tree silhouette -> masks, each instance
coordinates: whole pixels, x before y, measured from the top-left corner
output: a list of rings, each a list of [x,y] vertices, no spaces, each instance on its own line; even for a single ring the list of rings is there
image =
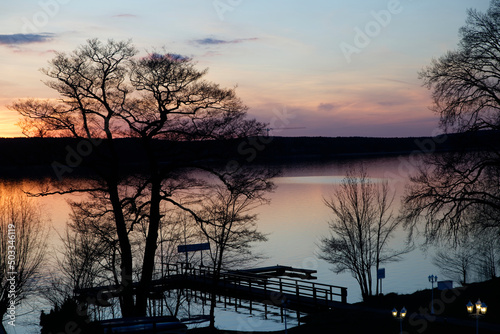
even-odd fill
[[[221,269],[230,268],[236,264],[240,265],[244,263],[249,264],[259,258],[251,252],[251,243],[266,241],[266,236],[257,230],[256,225],[257,216],[253,211],[256,207],[269,202],[264,196],[275,187],[269,180],[275,173],[257,169],[245,170],[241,169],[236,172],[219,174],[219,183],[213,185],[205,194],[205,199],[201,205],[200,212],[195,215],[199,218],[201,231],[207,240],[213,245],[210,250],[213,273],[213,284],[216,285],[220,277]],[[216,295],[215,291],[211,293],[210,327],[214,329],[214,312],[216,304]]]
[[[21,301],[36,290],[35,279],[40,273],[45,254],[46,234],[45,225],[48,221],[47,217],[43,214],[41,208],[15,185],[5,183],[0,186],[0,303],[0,315],[4,318],[8,312],[15,318],[7,318],[15,321],[16,309]]]
[[[191,59],[173,54],[150,53],[142,57],[137,57],[138,52],[129,41],[116,42],[111,40],[106,43],[93,39],[70,54],[58,53],[43,72],[50,78],[45,84],[62,95],[60,100],[51,102],[29,99],[15,103],[11,107],[25,117],[45,121],[53,133],[61,133],[79,139],[80,151],[90,157],[70,167],[65,165],[53,165],[62,181],[53,188],[38,194],[45,195],[78,192],[90,194],[94,199],[100,199],[100,205],[94,202],[88,209],[89,216],[105,214],[113,221],[120,253],[120,303],[123,316],[144,316],[147,309],[147,296],[154,271],[159,229],[164,204],[186,208],[180,204],[187,190],[203,186],[208,180],[195,177],[192,170],[210,171],[213,167],[200,165],[200,157],[193,157],[179,149],[174,143],[180,141],[230,139],[260,134],[265,125],[246,118],[246,108],[237,97],[234,89],[226,89],[205,80],[206,70],[198,70]],[[135,138],[140,146],[142,156],[135,158],[145,166],[132,176],[124,167],[115,139],[123,137]],[[75,165],[85,165],[93,170],[97,178],[83,185],[61,178]],[[147,224],[147,230],[143,257],[134,257],[130,234],[138,224]],[[166,156],[158,150],[158,140],[163,140],[163,144],[173,143]],[[139,282],[135,292],[132,284],[135,265],[140,268]]]
[[[388,248],[388,244],[396,229],[402,221],[393,216],[391,209],[394,196],[390,194],[387,182],[378,184],[371,181],[363,168],[359,171],[350,169],[340,185],[334,189],[332,196],[324,202],[332,210],[333,218],[329,223],[332,235],[321,240],[321,252],[320,257],[334,266],[333,271],[338,274],[350,270],[360,287],[363,299],[373,295],[372,284],[372,268],[378,269],[380,264],[400,260],[400,256],[410,251],[412,247],[406,247],[400,250],[395,250]]]
[[[463,226],[456,240],[441,241],[439,246],[433,259],[433,263],[440,269],[443,276],[458,282],[464,286],[475,280],[483,281],[492,279],[497,277],[497,267],[500,263],[499,259],[500,251],[500,244],[497,228],[486,228],[480,223],[472,221],[467,225]],[[480,219],[480,216],[474,219]]]
[[[500,130],[500,69],[498,65],[500,58],[500,0],[492,0],[486,14],[473,9],[469,10],[466,25],[459,30],[461,38],[458,48],[432,61],[430,65],[420,72],[420,77],[431,91],[434,102],[433,109],[441,117],[441,128],[448,132],[456,131],[466,133],[468,142],[481,135],[480,131],[489,130],[498,135],[496,131]],[[443,154],[435,154],[426,157],[418,173],[411,178],[412,184],[404,201],[408,227],[415,227],[420,221],[425,220],[425,233],[429,241],[437,240],[441,238],[457,238],[463,225],[467,225],[472,212],[491,211],[499,213],[500,207],[500,153],[498,140],[493,140],[490,144],[475,150],[466,150]],[[500,227],[498,218],[487,223]]]

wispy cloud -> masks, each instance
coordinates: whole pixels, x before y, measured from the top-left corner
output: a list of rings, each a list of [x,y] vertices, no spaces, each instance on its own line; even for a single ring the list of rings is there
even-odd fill
[[[377,105],[388,107],[396,106],[404,104],[403,101],[381,101],[376,103],[379,104]]]
[[[51,33],[40,33],[38,34],[0,34],[0,45],[16,45],[36,43],[41,43],[51,41],[55,35]]]
[[[336,106],[334,104],[330,103],[320,103],[318,106],[318,110],[322,112],[329,112],[335,109]]]
[[[133,14],[129,14],[125,13],[126,14],[120,14],[114,15],[111,17],[120,18],[138,18],[138,15]]]
[[[258,38],[250,38],[238,39],[226,40],[214,38],[209,37],[209,38],[194,40],[194,43],[201,45],[214,45],[233,44],[242,43],[242,42],[258,40]]]
[[[383,77],[379,77],[379,79],[386,81],[392,82],[399,83],[407,85],[415,86],[419,86],[419,84],[417,83],[408,81],[400,80],[392,78]]]

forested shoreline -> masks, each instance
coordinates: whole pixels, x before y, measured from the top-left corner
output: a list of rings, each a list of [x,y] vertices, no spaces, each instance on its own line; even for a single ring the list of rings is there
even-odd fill
[[[194,158],[203,161],[211,160],[215,164],[223,164],[233,160],[243,163],[278,163],[315,161],[325,159],[335,159],[375,157],[469,150],[483,150],[500,144],[500,133],[496,131],[487,131],[479,133],[457,134],[434,137],[385,138],[363,137],[253,137],[242,139],[175,142],[157,139],[158,154],[164,163],[190,161]],[[90,142],[71,138],[0,138],[0,169],[2,177],[31,176],[52,176],[55,166],[68,166],[74,171],[73,175],[86,172],[85,163],[97,158],[93,153],[93,147],[102,145],[103,141]],[[140,140],[132,138],[115,139],[123,165],[131,169],[141,168],[145,159]]]

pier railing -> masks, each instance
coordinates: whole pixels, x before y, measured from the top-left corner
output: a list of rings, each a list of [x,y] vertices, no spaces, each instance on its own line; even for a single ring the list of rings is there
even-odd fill
[[[226,289],[236,289],[241,292],[249,294],[260,294],[268,295],[273,292],[291,299],[296,303],[304,302],[318,304],[328,305],[332,302],[336,302],[347,303],[347,288],[339,286],[325,284],[283,277],[276,277],[263,275],[249,274],[242,271],[226,271],[220,273],[216,284]],[[212,284],[214,281],[215,273],[213,269],[209,267],[194,267],[181,263],[167,264],[166,269],[166,278],[183,276],[187,279],[205,284]]]

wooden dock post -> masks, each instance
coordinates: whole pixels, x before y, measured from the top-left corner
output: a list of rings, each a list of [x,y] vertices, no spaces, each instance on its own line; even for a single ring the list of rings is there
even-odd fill
[[[249,287],[250,297],[249,302],[250,310],[250,314],[252,314],[252,309],[253,293],[252,286],[252,282],[250,279],[249,283]]]
[[[296,286],[296,291],[297,305],[301,306],[300,305],[300,288],[298,284],[298,282],[297,280],[295,284]]]
[[[341,289],[341,299],[342,303],[347,303],[347,288],[343,287]]]

